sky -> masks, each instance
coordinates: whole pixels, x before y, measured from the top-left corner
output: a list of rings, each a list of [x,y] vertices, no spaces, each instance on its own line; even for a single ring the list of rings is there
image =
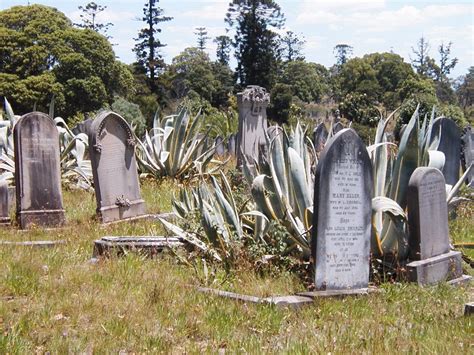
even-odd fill
[[[392,51],[403,56],[408,63],[413,56],[412,49],[422,35],[430,44],[430,55],[439,61],[438,48],[440,44],[452,42],[451,53],[460,60],[449,77],[455,78],[466,73],[469,67],[474,65],[474,2],[465,0],[457,1],[431,1],[419,0],[415,1],[389,0],[276,0],[285,15],[286,21],[283,31],[291,30],[306,40],[304,54],[307,60],[329,66],[333,65],[335,61],[333,49],[337,44],[344,43],[353,47],[353,56],[362,56],[367,53]],[[159,39],[167,45],[161,51],[167,64],[186,47],[196,46],[195,27],[206,27],[211,37],[226,34],[225,14],[230,0],[160,0],[159,5],[167,16],[172,16],[173,20],[161,24],[162,32]],[[109,30],[116,55],[125,63],[132,63],[136,59],[132,51],[134,40],[143,24],[138,18],[142,16],[143,0],[95,0],[98,4],[107,6],[106,10],[100,14],[99,21],[115,23],[113,27]],[[24,5],[38,3],[54,7],[65,13],[74,22],[80,22],[78,6],[87,4],[89,0],[80,1],[70,0],[43,0],[39,1],[15,0],[0,0],[0,9],[5,9],[15,5]],[[212,59],[215,59],[215,45],[210,40],[206,49]],[[230,66],[236,66],[234,60]]]

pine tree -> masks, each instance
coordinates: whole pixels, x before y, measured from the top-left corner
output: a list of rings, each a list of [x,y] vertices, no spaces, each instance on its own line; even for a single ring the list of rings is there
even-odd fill
[[[305,58],[302,54],[302,50],[305,43],[305,39],[300,39],[295,33],[291,31],[287,31],[285,35],[280,39],[280,45],[282,52],[282,56],[289,62],[296,60],[302,60]]]
[[[110,23],[103,23],[97,22],[97,16],[107,8],[107,6],[103,6],[98,4],[94,2],[90,2],[84,6],[80,6],[77,8],[83,12],[79,15],[83,23],[76,23],[75,25],[80,28],[88,28],[100,33],[101,31],[109,40],[112,36],[107,35],[108,28],[114,25]]]
[[[149,86],[152,91],[156,91],[156,79],[158,72],[164,65],[159,49],[165,46],[165,44],[161,43],[157,36],[158,33],[161,33],[161,29],[157,27],[159,23],[172,20],[172,17],[163,16],[163,10],[158,7],[159,0],[148,0],[145,4],[143,10],[143,16],[141,20],[146,23],[147,27],[141,29],[135,41],[137,42],[134,48],[137,58],[137,62],[145,68],[147,76],[149,79]]]
[[[334,47],[333,54],[335,51],[336,63],[339,67],[345,64],[353,53],[353,47],[347,44],[338,44]]]
[[[252,85],[260,85],[270,90],[275,82],[279,57],[277,34],[271,29],[280,29],[284,23],[284,17],[278,4],[273,0],[233,0],[229,5],[225,20],[228,25],[236,31],[233,45],[235,49],[235,58],[237,59],[236,78],[238,82],[241,86]]]
[[[196,29],[196,32],[194,32],[197,36],[197,47],[202,51],[204,51],[206,48],[206,43],[209,38],[211,37],[207,36],[208,33],[205,27],[198,27],[194,29]]]
[[[214,41],[217,45],[216,53],[217,61],[222,64],[224,65],[228,65],[230,58],[230,53],[232,42],[230,37],[223,35],[222,35],[215,38]]]

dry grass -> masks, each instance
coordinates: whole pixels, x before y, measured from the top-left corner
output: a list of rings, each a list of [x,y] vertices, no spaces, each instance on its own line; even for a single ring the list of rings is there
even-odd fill
[[[472,319],[462,316],[463,304],[473,297],[473,288],[454,288],[443,285],[425,288],[404,284],[386,284],[381,287],[382,292],[364,297],[319,300],[313,305],[297,311],[262,305],[243,304],[195,292],[194,286],[200,282],[192,268],[178,263],[171,254],[152,260],[133,255],[118,259],[105,260],[95,265],[88,262],[92,253],[92,240],[105,235],[140,235],[163,234],[162,228],[156,223],[144,221],[101,227],[94,218],[95,201],[93,195],[84,192],[66,191],[64,195],[68,226],[62,230],[21,232],[6,229],[0,230],[0,239],[17,240],[64,239],[68,244],[50,249],[34,249],[2,246],[0,250],[0,353],[87,352],[212,352],[222,349],[232,352],[281,352],[298,353],[321,352],[343,353],[354,352],[412,352],[471,353],[474,349]],[[303,290],[301,282],[289,272],[270,277],[258,275],[251,270],[240,270],[224,280],[223,271],[218,269],[220,287],[245,293],[263,295],[286,294]],[[170,199],[176,184],[169,182],[157,183],[147,181],[142,189],[151,213],[170,209]],[[456,240],[473,240],[472,210],[470,206],[451,227]]]

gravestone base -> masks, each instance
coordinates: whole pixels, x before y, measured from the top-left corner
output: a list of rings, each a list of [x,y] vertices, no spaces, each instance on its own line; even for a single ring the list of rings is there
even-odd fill
[[[367,288],[362,288],[360,289],[348,289],[334,290],[314,291],[310,291],[306,292],[298,293],[298,295],[306,297],[314,298],[325,297],[342,297],[347,296],[368,295],[369,293],[369,289]]]
[[[463,278],[462,263],[461,252],[457,251],[450,251],[450,252],[433,257],[421,260],[411,262],[406,265],[407,269],[407,275],[408,281],[417,283],[421,286],[435,284],[444,281],[453,281]]]
[[[143,218],[147,217],[145,204],[144,200],[140,199],[138,200],[130,201],[130,206],[126,207],[112,206],[108,206],[100,208],[97,212],[102,223],[108,223],[121,220],[127,220],[134,219],[142,217]]]
[[[49,210],[27,211],[21,211],[17,212],[17,220],[19,224],[21,229],[26,229],[33,225],[47,227],[62,227],[65,223],[65,211],[62,209],[58,210]]]
[[[8,217],[1,217],[0,220],[0,225],[10,225],[11,223],[11,219]]]

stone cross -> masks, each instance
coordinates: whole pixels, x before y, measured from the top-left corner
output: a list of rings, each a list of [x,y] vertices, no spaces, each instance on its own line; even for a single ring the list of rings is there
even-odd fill
[[[454,186],[459,179],[461,150],[461,133],[458,127],[454,121],[448,118],[441,117],[436,119],[433,123],[430,140],[433,140],[436,136],[440,134],[440,140],[438,150],[444,153],[445,157],[445,164],[442,170],[446,183]]]
[[[114,112],[102,112],[94,120],[89,131],[89,152],[91,160],[97,206],[97,212],[101,222],[106,223],[126,219],[130,219],[145,216],[145,204],[141,196],[135,154],[135,146],[136,142],[131,128],[123,118]]]
[[[239,114],[239,129],[237,139],[237,148],[238,164],[242,164],[242,154],[250,157],[250,160],[254,159],[258,159],[259,152],[266,143],[265,133],[267,128],[267,120],[266,109],[270,101],[270,96],[263,87],[256,86],[249,86],[242,92],[237,94],[237,99]]]
[[[371,231],[371,205],[373,180],[371,163],[365,145],[353,129],[344,129],[328,140],[321,155],[316,172],[315,182],[312,247],[313,255],[315,262],[315,285],[317,291],[336,292],[367,292],[369,277],[369,262]]]
[[[38,112],[32,112],[21,117],[14,128],[15,172],[16,196],[16,216],[21,229],[25,229],[33,224],[46,227],[55,227],[64,224],[65,218],[62,199],[60,165],[59,135],[54,122],[48,115]]]
[[[442,173],[437,168],[420,167],[415,170],[410,178],[407,194],[408,198],[409,244],[410,251],[409,256],[411,261],[407,266],[408,277],[410,281],[414,281],[421,285],[431,284],[446,280],[462,278],[461,253],[456,251],[450,251],[448,223],[448,214],[446,198],[445,180]]]

